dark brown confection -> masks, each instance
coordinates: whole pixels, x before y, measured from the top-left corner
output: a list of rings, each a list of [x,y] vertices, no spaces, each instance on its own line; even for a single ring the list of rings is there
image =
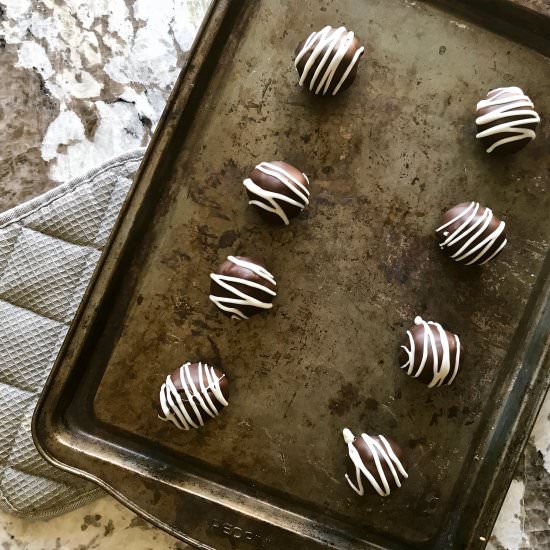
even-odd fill
[[[228,405],[228,381],[226,375],[218,369],[199,362],[199,363],[186,363],[171,373],[167,378],[160,391],[160,403],[158,415],[161,420],[173,422],[179,429],[186,430],[203,426],[206,421],[217,416],[222,409]]]
[[[440,248],[453,259],[466,265],[482,265],[496,258],[507,244],[505,229],[505,223],[500,221],[489,208],[484,207],[475,202],[458,204],[443,214],[440,227],[435,229],[440,241]]]
[[[348,446],[347,469],[346,479],[351,487],[361,496],[366,492],[383,496],[388,496],[392,490],[400,488],[404,479],[408,477],[404,460],[402,449],[392,440],[383,436],[369,436],[365,434],[355,437],[347,427],[343,432],[344,439]],[[365,475],[365,469],[370,473],[371,479]]]
[[[308,189],[309,183],[307,176],[291,165],[281,161],[259,163],[251,172],[249,178],[245,179],[243,184],[247,191],[249,203],[254,206],[262,217],[272,223],[288,225],[290,219],[298,215],[309,203],[309,193]]]
[[[444,384],[449,385],[454,381],[463,359],[463,350],[458,336],[446,330],[438,323],[425,321],[420,317],[415,317],[415,324],[407,332],[400,354],[400,366],[408,375],[417,379],[431,388],[440,386]],[[435,356],[433,351],[434,347],[436,351]]]
[[[517,87],[506,87],[492,90],[487,94],[487,98],[478,102],[476,114],[476,123],[478,132],[476,136],[482,143],[487,153],[502,154],[513,153],[521,149],[536,137],[535,130],[540,120],[539,116],[534,109],[534,105],[529,97],[525,95],[522,89]]]
[[[276,281],[261,262],[247,257],[230,256],[221,265],[217,272],[211,274],[210,300],[227,315],[234,319],[246,319],[253,315],[272,308],[272,302],[275,296]]]
[[[348,88],[355,78],[359,59],[364,52],[353,32],[349,31],[344,27],[334,28],[327,26],[320,31],[312,34],[303,42],[299,44],[296,50],[295,66],[300,77],[299,84],[306,87],[315,94],[334,95]]]

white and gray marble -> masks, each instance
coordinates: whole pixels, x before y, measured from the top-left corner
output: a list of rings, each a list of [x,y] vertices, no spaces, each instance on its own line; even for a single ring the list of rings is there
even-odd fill
[[[0,0],[0,123],[2,147],[0,151],[0,211],[38,194],[119,153],[147,143],[152,133],[208,4],[210,0]],[[32,522],[0,514],[0,546],[5,550],[73,549],[129,547],[133,550],[158,549],[181,549],[187,547],[138,518],[111,498],[106,497],[66,515],[46,522]],[[491,550],[550,549],[550,399],[547,399],[518,468],[488,546]],[[549,0],[513,0],[539,9],[544,13],[550,9]]]
[[[190,547],[168,535],[130,512],[122,505],[110,497],[105,497],[81,508],[57,518],[44,522],[40,521],[36,522],[22,520],[0,513],[0,548],[7,550],[84,550],[90,549],[105,550],[115,550],[121,548],[136,550],[186,550]]]
[[[10,169],[0,172],[0,210],[12,205],[11,196],[18,202],[58,182],[65,181],[117,154],[147,143],[164,107],[166,100],[210,0],[3,0],[0,4],[0,53],[5,81],[0,92],[0,122],[7,132],[2,141],[8,147],[0,153],[1,165],[11,164]],[[34,175],[48,183],[22,189],[18,179],[29,180]]]

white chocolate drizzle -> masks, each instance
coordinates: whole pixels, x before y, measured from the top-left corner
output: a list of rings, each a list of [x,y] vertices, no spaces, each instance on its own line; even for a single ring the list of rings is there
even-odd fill
[[[248,191],[263,200],[250,199],[249,203],[279,216],[286,226],[290,223],[284,208],[280,205],[280,201],[297,207],[303,210],[309,203],[309,198],[310,194],[306,186],[294,177],[286,170],[281,167],[271,163],[263,162],[256,166],[256,170],[258,170],[264,174],[275,178],[290,190],[294,194],[294,198],[278,193],[266,190],[259,186],[250,178],[245,179],[243,184]],[[302,173],[308,185],[309,181],[306,175]]]
[[[439,244],[442,249],[461,243],[461,247],[449,257],[458,262],[463,262],[467,265],[483,265],[496,257],[507,244],[506,237],[487,258],[479,262],[495,245],[505,229],[505,222],[500,222],[496,229],[488,234],[484,235],[494,216],[491,209],[486,208],[482,214],[475,219],[481,207],[478,202],[471,202],[468,207],[464,208],[457,216],[436,229],[436,234],[461,219],[462,223],[452,233],[442,232],[446,239]]]
[[[355,484],[346,473],[345,477],[351,487],[358,495],[362,496],[365,492],[361,475],[364,475],[376,492],[381,496],[388,496],[391,492],[390,485],[383,468],[384,463],[387,466],[397,487],[401,488],[401,478],[408,478],[408,474],[385,437],[381,435],[378,436],[380,442],[364,433],[361,436],[371,452],[376,470],[376,476],[371,473],[362,460],[359,452],[353,444],[355,437],[349,429],[345,428],[343,431],[344,440],[348,446],[348,454],[356,469],[356,482]]]
[[[521,126],[540,122],[540,117],[534,109],[534,105],[530,98],[526,96],[520,87],[504,87],[489,91],[487,99],[477,102],[477,111],[486,108],[494,108],[489,112],[476,118],[476,124],[480,126],[497,122],[495,126],[486,129],[476,134],[477,139],[493,136],[497,136],[496,140],[485,151],[490,153],[502,145],[525,139],[533,140],[536,136],[534,130]],[[520,120],[505,120],[508,118],[522,116]],[[502,133],[501,139],[497,138]]]
[[[216,296],[211,294],[209,298],[216,306],[222,310],[232,314],[231,318],[237,320],[249,319],[237,306],[249,306],[261,309],[271,309],[273,306],[271,301],[265,302],[247,294],[234,286],[236,284],[242,285],[261,290],[270,296],[275,297],[277,293],[266,286],[259,283],[238,277],[211,273],[209,277],[236,297],[226,297]],[[273,275],[264,268],[256,264],[232,256],[228,256],[228,260],[240,267],[247,269],[276,286],[276,282]]]
[[[213,418],[219,415],[218,406],[226,407],[228,403],[223,394],[220,387],[220,380],[226,375],[217,376],[214,368],[199,362],[197,366],[198,380],[198,388],[194,381],[190,369],[191,363],[187,362],[180,367],[179,374],[183,390],[178,391],[170,374],[160,389],[160,405],[164,416],[159,415],[159,419],[175,424],[179,429],[188,431],[190,427],[197,428],[204,425],[205,415]]]
[[[312,47],[312,50],[300,76],[299,85],[303,86],[312,68],[319,57],[326,50],[310,81],[309,90],[317,94],[325,95],[332,83],[334,76],[343,60],[354,39],[354,33],[342,26],[334,30],[331,26],[326,26],[321,31],[312,33],[305,42],[295,60],[295,65],[297,69],[300,61]],[[355,53],[352,59],[331,94],[336,95],[364,51],[364,47],[359,47]]]
[[[422,325],[424,329],[424,338],[421,350],[417,350],[413,336],[410,330],[407,331],[410,347],[401,346],[407,355],[408,359],[406,363],[400,367],[406,370],[407,374],[415,378],[419,377],[424,370],[428,361],[428,352],[431,347],[432,354],[433,368],[432,379],[428,386],[430,388],[441,386],[445,383],[448,385],[452,384],[458,372],[460,361],[460,340],[458,336],[453,334],[456,345],[456,351],[454,365],[451,356],[450,345],[448,334],[439,323],[430,321],[426,322],[418,315],[414,321],[415,325]],[[442,353],[440,357],[437,347],[436,335],[434,329],[437,331],[442,349]],[[415,372],[416,354],[422,352],[420,363]],[[446,380],[450,375],[450,379],[446,382]]]

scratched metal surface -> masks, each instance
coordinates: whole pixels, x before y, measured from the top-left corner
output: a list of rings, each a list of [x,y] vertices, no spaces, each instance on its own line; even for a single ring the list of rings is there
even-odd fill
[[[479,422],[490,406],[499,369],[514,367],[503,363],[546,253],[550,231],[548,212],[548,127],[543,117],[538,139],[520,154],[505,160],[486,158],[473,137],[473,107],[489,88],[501,85],[521,85],[535,100],[540,113],[550,112],[547,88],[550,66],[543,56],[482,29],[462,23],[430,6],[399,0],[323,1],[290,5],[265,1],[256,2],[228,43],[168,181],[163,199],[151,213],[150,231],[128,274],[133,301],[123,315],[123,329],[115,342],[94,405],[99,421],[169,448],[183,457],[193,457],[223,470],[232,483],[236,478],[264,493],[301,503],[312,510],[415,543],[433,538],[449,511]],[[230,405],[220,418],[199,431],[183,434],[154,418],[158,390],[165,374],[187,359],[212,359],[226,371],[232,382]],[[357,80],[349,92],[330,100],[311,97],[298,88],[291,58],[295,45],[311,31],[342,22],[355,30],[368,49]],[[443,209],[463,200],[480,200],[506,219],[511,244],[499,260],[484,270],[465,270],[439,254],[432,232]],[[410,477],[403,489],[388,499],[356,498],[343,479],[345,452],[340,430],[346,426],[353,430],[387,434],[402,444],[408,457]],[[460,335],[467,353],[463,369],[453,387],[430,391],[406,377],[396,365],[400,338],[417,313],[440,322]],[[209,273],[230,253],[262,257],[278,279],[279,297],[271,314],[236,324],[220,315],[208,301]],[[241,180],[256,162],[282,158],[306,171],[312,182],[313,198],[309,210],[287,228],[267,227],[247,208]]]

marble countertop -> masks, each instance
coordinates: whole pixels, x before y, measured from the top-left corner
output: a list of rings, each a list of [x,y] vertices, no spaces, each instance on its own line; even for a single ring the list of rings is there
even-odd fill
[[[550,16],[550,4],[549,0],[511,0],[518,4],[529,8],[546,16]]]
[[[0,151],[0,212],[77,175],[116,154],[147,144],[208,4],[208,0],[0,0],[0,131],[2,147]],[[22,520],[0,513],[0,545],[4,550],[75,549],[110,549],[127,547],[133,550],[158,549],[182,549],[188,547],[146,523],[108,496],[73,512],[46,522]],[[544,405],[519,465],[488,546],[492,550],[509,550],[550,548],[550,397]],[[550,0],[514,0],[541,12],[550,15]]]

